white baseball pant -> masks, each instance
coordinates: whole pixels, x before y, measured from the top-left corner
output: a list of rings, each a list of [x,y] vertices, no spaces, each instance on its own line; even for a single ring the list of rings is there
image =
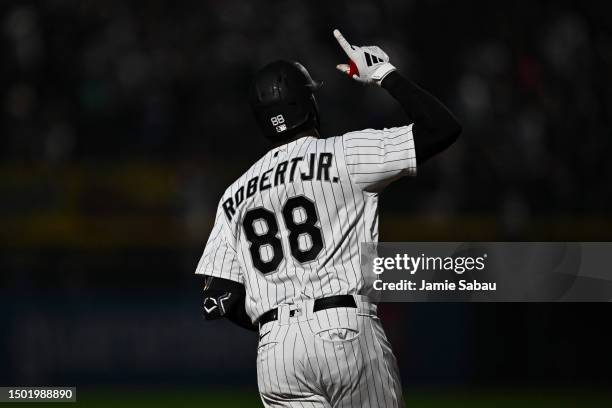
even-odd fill
[[[278,319],[261,326],[257,357],[258,386],[264,407],[312,407],[316,408],[331,407],[404,407],[401,385],[397,363],[376,312],[377,307],[362,296],[354,295],[357,308],[338,307],[313,312],[313,300],[291,305],[281,305],[278,309]],[[295,310],[294,316],[290,318],[290,310]]]

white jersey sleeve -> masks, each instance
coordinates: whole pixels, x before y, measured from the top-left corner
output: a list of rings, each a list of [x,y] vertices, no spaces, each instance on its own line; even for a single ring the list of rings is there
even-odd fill
[[[236,251],[229,243],[226,236],[226,229],[221,211],[218,211],[214,225],[195,273],[210,276],[217,277],[234,281],[243,284],[243,274],[241,270]]]
[[[379,192],[391,182],[403,176],[412,176],[416,175],[417,164],[412,130],[413,124],[406,126],[380,130],[368,129],[360,131],[346,133],[343,137],[344,150],[348,171],[353,183],[362,190],[370,192]]]

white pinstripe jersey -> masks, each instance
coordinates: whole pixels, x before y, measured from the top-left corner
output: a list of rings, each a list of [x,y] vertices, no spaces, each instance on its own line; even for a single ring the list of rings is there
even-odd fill
[[[226,190],[218,206],[215,223],[195,273],[228,279],[244,284],[247,292],[246,311],[254,322],[265,312],[279,305],[309,299],[344,294],[358,294],[365,284],[360,269],[360,242],[375,242],[378,238],[378,193],[392,181],[402,176],[416,174],[416,157],[411,125],[380,130],[370,129],[347,133],[342,136],[323,139],[304,137],[270,150]]]

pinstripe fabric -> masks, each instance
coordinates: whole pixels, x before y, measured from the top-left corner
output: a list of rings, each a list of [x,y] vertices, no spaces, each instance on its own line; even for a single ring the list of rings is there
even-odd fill
[[[297,303],[286,310],[297,308],[302,314],[290,318],[287,313],[277,321],[266,324],[260,330],[261,339],[258,347],[257,362],[258,383],[263,404],[267,407],[385,407],[404,407],[397,364],[376,313],[374,306],[362,300],[358,309],[338,308],[312,312],[312,302]]]
[[[196,273],[201,273],[205,271],[208,276],[218,277],[231,280],[242,283],[243,278],[237,254],[235,250],[228,241],[224,233],[224,224],[221,218],[223,213],[217,211],[215,222],[202,256],[199,262]]]
[[[219,204],[213,228],[195,273],[233,280],[246,285],[246,311],[254,322],[266,311],[288,305],[300,305],[318,298],[342,294],[361,295],[368,286],[360,270],[360,243],[378,241],[378,193],[388,184],[399,177],[416,174],[416,160],[412,130],[410,126],[379,130],[369,129],[326,139],[304,137],[269,151],[226,190]],[[266,343],[260,344],[258,355],[258,382],[265,406],[339,407],[343,406],[382,407],[398,406],[401,395],[395,360],[378,319],[337,309],[327,309],[298,324],[274,325]],[[354,339],[345,339],[352,334],[359,333]]]
[[[380,130],[366,130],[348,133],[343,136],[324,139],[305,137],[271,150],[259,160],[241,177],[226,190],[219,205],[214,226],[195,273],[230,279],[244,284],[247,291],[247,312],[254,321],[262,314],[280,304],[340,294],[360,293],[364,285],[360,270],[360,242],[372,242],[378,239],[377,192],[394,179],[417,173],[411,126]],[[302,263],[290,255],[289,232],[282,217],[282,208],[289,198],[303,196],[314,202],[318,219],[316,226],[322,231],[323,249],[314,260]],[[264,208],[274,213],[279,227],[278,237],[282,246],[283,260],[273,273],[263,274],[255,269],[242,223],[245,213],[254,208]],[[304,177],[310,173],[313,157],[317,168],[321,154],[332,154],[328,180]],[[267,172],[271,188],[259,189],[249,198],[246,193],[247,183],[255,177],[261,178]],[[223,202],[242,194],[244,198],[229,220],[222,206]],[[274,183],[276,170],[282,162],[288,163],[283,182]],[[271,256],[271,248],[264,248],[264,256]],[[298,221],[304,215],[294,214],[294,221]],[[296,157],[295,170],[291,172],[292,164]]]
[[[392,181],[402,176],[409,175],[416,175],[416,160],[414,143],[412,135],[412,123],[411,125],[398,128],[378,130],[369,129],[357,132],[351,132],[344,135],[346,154],[346,164],[353,180],[360,188],[366,191],[379,192]]]

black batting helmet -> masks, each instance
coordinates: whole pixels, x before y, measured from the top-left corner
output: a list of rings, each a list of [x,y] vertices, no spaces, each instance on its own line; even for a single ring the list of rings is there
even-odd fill
[[[256,73],[250,88],[249,99],[258,123],[265,136],[274,142],[282,141],[309,127],[319,128],[319,114],[317,105],[313,92],[322,86],[322,82],[313,80],[305,67],[298,62],[279,60],[267,65]]]

